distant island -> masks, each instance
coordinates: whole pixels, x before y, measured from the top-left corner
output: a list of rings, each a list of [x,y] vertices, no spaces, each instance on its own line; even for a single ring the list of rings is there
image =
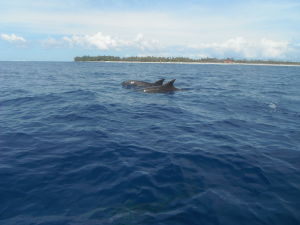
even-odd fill
[[[107,56],[83,56],[81,57],[76,57],[75,56],[74,61],[79,62],[133,62],[166,63],[213,63],[236,64],[263,64],[286,65],[300,65],[300,62],[277,61],[271,60],[240,60],[229,58],[223,59],[211,58],[207,58],[195,59],[184,57],[161,57],[147,56],[141,57],[135,56],[129,57]]]

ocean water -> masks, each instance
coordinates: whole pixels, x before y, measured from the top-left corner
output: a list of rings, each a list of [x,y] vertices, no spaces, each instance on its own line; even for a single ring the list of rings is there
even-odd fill
[[[115,63],[34,62],[0,62],[0,225],[125,225],[129,224],[150,225],[279,225],[300,224],[300,67],[286,66],[218,65]],[[171,94],[149,94],[122,88],[120,82],[131,79],[154,81],[161,78],[168,80],[176,78],[175,86],[188,90]]]

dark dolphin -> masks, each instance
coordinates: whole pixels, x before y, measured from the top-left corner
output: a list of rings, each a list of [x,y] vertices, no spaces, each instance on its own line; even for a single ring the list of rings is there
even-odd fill
[[[148,93],[168,93],[176,91],[180,91],[183,89],[179,89],[174,86],[174,83],[176,79],[174,79],[168,82],[163,85],[159,86],[155,86],[146,88],[143,89],[143,92]]]
[[[141,81],[134,80],[130,80],[122,82],[122,86],[127,88],[138,87],[145,87],[160,86],[162,85],[165,79],[161,79],[153,83]]]

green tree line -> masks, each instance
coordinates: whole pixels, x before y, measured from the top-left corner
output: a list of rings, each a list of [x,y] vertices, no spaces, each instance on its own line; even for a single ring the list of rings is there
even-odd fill
[[[74,61],[78,62],[85,61],[108,61],[141,62],[175,62],[204,63],[241,63],[262,64],[279,64],[296,65],[300,65],[300,62],[277,61],[271,60],[238,60],[231,58],[222,59],[212,58],[208,58],[194,59],[186,57],[165,57],[145,56],[141,57],[137,56],[126,57],[112,56],[82,56],[80,57],[76,57],[75,56]]]

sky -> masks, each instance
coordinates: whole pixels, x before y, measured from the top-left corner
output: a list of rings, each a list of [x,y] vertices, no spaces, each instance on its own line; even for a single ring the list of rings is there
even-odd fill
[[[0,0],[0,61],[72,61],[75,56],[89,55],[94,56],[98,55],[131,56],[150,56],[204,58],[208,57],[221,58],[250,59],[300,61],[300,0],[199,0],[41,0]]]

